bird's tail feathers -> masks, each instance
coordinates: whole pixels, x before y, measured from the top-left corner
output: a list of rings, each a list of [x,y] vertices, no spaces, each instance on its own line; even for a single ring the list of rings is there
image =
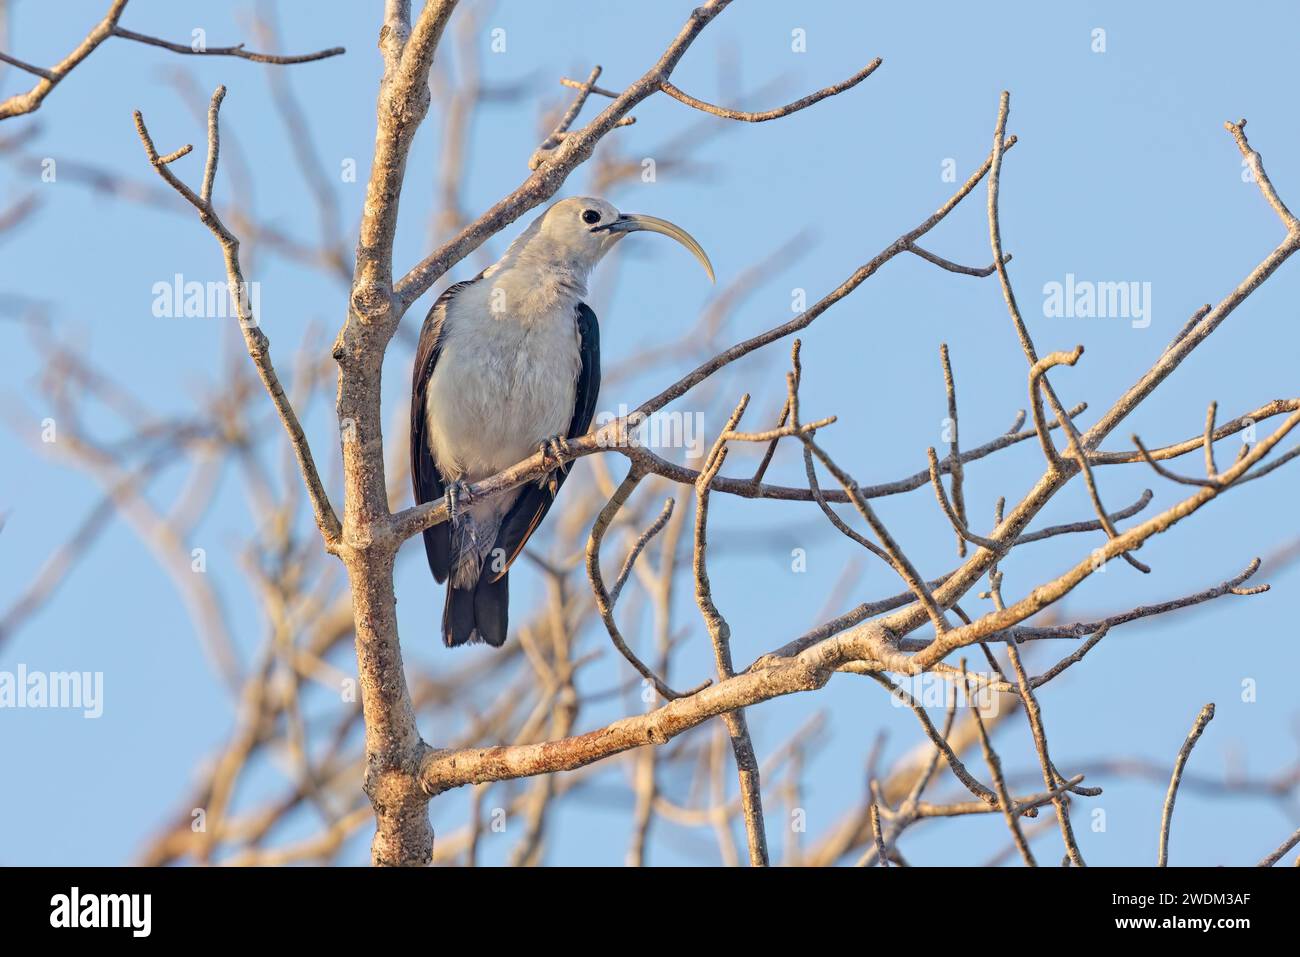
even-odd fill
[[[483,574],[471,588],[460,588],[449,582],[447,588],[442,627],[444,644],[449,647],[484,642],[493,647],[499,647],[505,643],[508,627],[508,576],[504,575],[493,582],[490,574]]]

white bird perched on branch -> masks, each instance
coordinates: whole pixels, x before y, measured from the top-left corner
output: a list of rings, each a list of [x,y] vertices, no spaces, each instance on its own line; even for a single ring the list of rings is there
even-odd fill
[[[450,520],[423,532],[428,561],[436,581],[448,583],[442,626],[444,643],[450,647],[480,640],[497,647],[506,640],[508,613],[507,572],[547,512],[566,476],[559,459],[569,439],[586,434],[592,421],[600,380],[599,335],[596,317],[583,300],[590,271],[625,234],[636,231],[659,232],[685,245],[714,277],[712,266],[700,245],[680,227],[655,217],[622,213],[601,199],[576,197],[555,202],[512,243],[502,258],[473,280],[452,285],[436,300],[422,327],[413,372],[411,418],[411,470],[417,503],[446,498]],[[480,501],[471,501],[466,487],[519,462],[540,449],[557,460],[557,469],[537,483]]]

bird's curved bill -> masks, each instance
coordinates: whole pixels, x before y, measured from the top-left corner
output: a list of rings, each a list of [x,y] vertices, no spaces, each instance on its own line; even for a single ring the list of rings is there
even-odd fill
[[[666,220],[642,214],[621,214],[618,219],[604,226],[594,227],[592,231],[606,230],[612,233],[623,233],[639,231],[650,231],[670,237],[684,246],[694,255],[704,268],[711,281],[716,281],[714,270],[707,254],[697,241],[682,228]]]

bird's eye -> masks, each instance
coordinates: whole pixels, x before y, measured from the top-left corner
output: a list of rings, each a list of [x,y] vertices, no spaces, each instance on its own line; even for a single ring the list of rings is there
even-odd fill
[[[589,209],[583,212],[581,217],[584,222],[591,225],[598,224],[602,216],[597,210]]]

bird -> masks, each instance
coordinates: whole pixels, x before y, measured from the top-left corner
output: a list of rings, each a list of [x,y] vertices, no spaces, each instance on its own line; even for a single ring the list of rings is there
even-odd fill
[[[623,237],[638,230],[662,234],[686,246],[715,281],[713,266],[701,245],[679,225],[651,216],[621,212],[605,199],[569,197],[552,204],[511,243],[501,259],[470,280],[452,284],[436,298],[422,325],[412,375],[410,435],[411,474],[416,504],[445,500],[450,520],[422,532],[428,564],[437,583],[447,583],[441,631],[447,647],[483,642],[497,648],[506,642],[508,624],[508,571],[547,513],[568,473],[562,459],[568,440],[588,433],[601,384],[598,318],[584,300],[591,271]],[[557,466],[539,481],[474,501],[468,487],[540,451]]]

